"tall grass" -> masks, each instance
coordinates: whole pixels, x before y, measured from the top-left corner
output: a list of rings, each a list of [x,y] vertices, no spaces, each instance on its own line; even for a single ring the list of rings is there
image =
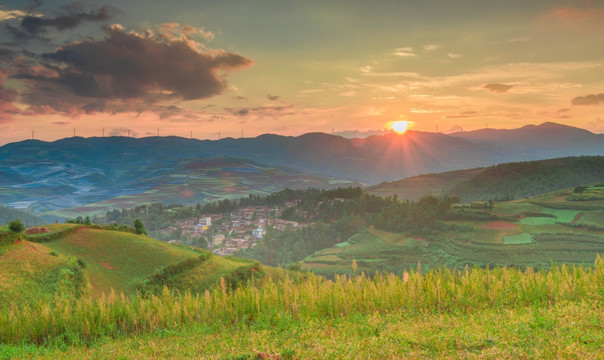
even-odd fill
[[[344,317],[359,314],[372,314],[403,313],[413,315],[447,313],[469,313],[486,309],[514,309],[526,307],[545,307],[560,303],[580,302],[600,306],[604,293],[604,260],[598,256],[594,267],[566,266],[554,266],[548,271],[519,270],[510,268],[451,270],[443,269],[422,274],[420,269],[402,275],[380,274],[370,277],[361,274],[353,277],[337,276],[332,280],[310,275],[297,280],[288,277],[278,281],[267,280],[261,287],[251,283],[232,290],[224,280],[211,291],[196,295],[174,292],[165,288],[160,295],[128,297],[112,293],[99,299],[85,298],[75,301],[56,297],[54,304],[39,302],[32,307],[14,305],[0,315],[0,341],[7,343],[64,344],[90,344],[102,337],[117,338],[121,336],[153,332],[163,329],[177,329],[196,324],[212,327],[235,326],[273,326],[301,319],[306,320]]]

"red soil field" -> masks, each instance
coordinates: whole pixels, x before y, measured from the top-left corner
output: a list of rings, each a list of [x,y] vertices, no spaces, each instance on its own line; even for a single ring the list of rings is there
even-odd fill
[[[486,225],[486,228],[491,229],[501,229],[516,228],[517,226],[517,224],[515,224],[503,221],[495,221]]]

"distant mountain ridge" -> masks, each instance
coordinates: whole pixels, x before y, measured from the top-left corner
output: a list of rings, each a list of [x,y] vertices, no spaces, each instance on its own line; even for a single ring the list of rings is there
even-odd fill
[[[505,162],[543,159],[568,156],[593,155],[604,155],[604,135],[594,134],[586,130],[552,123],[545,123],[537,126],[529,125],[518,129],[508,130],[487,129],[450,134],[409,131],[401,135],[392,133],[360,139],[350,139],[322,133],[310,133],[295,137],[266,134],[253,138],[210,140],[189,139],[178,137],[153,137],[139,138],[117,137],[67,138],[52,142],[29,140],[0,146],[0,159],[2,167],[15,165],[34,160],[39,161],[74,162],[80,165],[98,167],[108,171],[130,165],[172,164],[177,161],[188,159],[226,156],[257,161],[265,164],[285,166],[305,172],[374,184],[422,174],[486,166]],[[121,180],[128,181],[133,174],[118,172],[111,175],[118,184]],[[0,182],[6,181],[7,174],[0,169]]]
[[[473,131],[452,133],[451,136],[476,143],[489,144],[499,147],[513,149],[515,156],[523,157],[527,160],[537,160],[547,158],[584,155],[604,155],[604,134],[595,134],[586,130],[575,127],[549,122],[539,125],[527,125],[520,128],[507,130],[485,129]]]
[[[203,159],[222,158],[240,159],[239,163],[256,162],[264,168],[274,166],[289,174],[303,172],[336,184],[338,179],[371,184],[406,178],[417,175],[489,166],[501,163],[585,155],[604,155],[604,135],[594,134],[586,130],[552,123],[546,123],[510,130],[487,129],[451,134],[408,131],[404,134],[392,133],[352,139],[321,133],[310,133],[295,137],[266,134],[253,138],[210,140],[189,139],[180,137],[153,137],[139,138],[117,137],[67,138],[51,142],[29,140],[0,146],[0,203],[19,203],[23,209],[30,203],[53,197],[61,197],[61,207],[75,207],[104,200],[110,195],[128,196],[151,190],[150,180],[174,177],[178,171],[187,171],[183,164]],[[260,192],[269,192],[270,185]],[[37,188],[35,195],[30,189]]]
[[[18,219],[27,227],[42,225],[46,223],[42,218],[17,210],[3,206],[0,206],[0,225],[6,224],[16,219]]]

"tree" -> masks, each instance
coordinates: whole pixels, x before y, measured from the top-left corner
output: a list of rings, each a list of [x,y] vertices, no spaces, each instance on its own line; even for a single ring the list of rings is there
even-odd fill
[[[139,234],[146,235],[147,233],[145,229],[144,225],[141,220],[137,218],[137,219],[134,220],[134,226],[136,234]]]
[[[581,194],[587,190],[587,186],[577,186],[576,188],[575,186],[574,192],[578,194]]]
[[[25,229],[25,227],[21,221],[17,218],[18,219],[15,219],[8,224],[8,227],[11,232],[18,233],[23,232]]]

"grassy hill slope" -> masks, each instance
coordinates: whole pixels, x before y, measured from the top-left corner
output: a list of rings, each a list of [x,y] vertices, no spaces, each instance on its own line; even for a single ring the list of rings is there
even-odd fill
[[[461,182],[449,189],[446,193],[459,196],[465,202],[492,199],[499,197],[512,196],[517,199],[586,184],[591,184],[604,181],[604,156],[582,156],[536,161],[501,164],[487,168],[472,178]]]
[[[162,267],[197,256],[196,252],[184,247],[177,247],[145,236],[116,231],[79,227],[75,232],[63,238],[44,244],[50,249],[67,256],[74,256],[84,261],[86,265],[86,271],[94,294],[109,293],[112,289],[118,293],[133,294],[136,290],[136,285],[153,274]]]
[[[41,244],[33,243],[19,239],[15,244],[0,246],[0,272],[2,279],[0,286],[0,309],[14,302],[31,304],[33,299],[51,302],[55,293],[61,293],[60,285],[61,279],[61,270],[66,268],[66,258],[57,254],[52,254],[48,248]]]
[[[370,228],[351,237],[347,241],[319,251],[303,260],[302,269],[331,277],[337,274],[352,273],[353,258],[360,270],[370,273],[384,270],[398,274],[417,267],[419,261],[423,271],[444,266],[461,269],[467,266],[507,266],[547,268],[553,263],[588,264],[593,262],[597,254],[604,254],[604,185],[589,186],[580,196],[570,189],[540,195],[532,198],[494,204],[494,209],[485,209],[481,202],[477,208],[469,205],[459,205],[451,211],[439,228],[422,236],[409,232],[393,233]]]
[[[415,201],[426,195],[438,195],[443,194],[445,190],[452,187],[462,181],[470,179],[482,172],[485,168],[475,168],[477,169],[460,170],[441,173],[420,175],[400,180],[389,182],[385,182],[364,188],[365,192],[384,197],[396,195],[399,199]]]
[[[530,358],[600,358],[604,347],[604,315],[601,310],[603,288],[604,262],[598,258],[593,267],[555,267],[548,271],[519,270],[513,268],[449,270],[442,270],[423,274],[411,271],[398,276],[381,273],[370,279],[364,275],[337,277],[333,282],[311,275],[297,282],[287,278],[260,287],[247,285],[233,291],[220,284],[201,296],[165,292],[150,298],[116,296],[84,302],[62,302],[53,307],[41,304],[33,308],[17,307],[10,313],[0,313],[0,355],[33,358],[197,358],[220,359],[270,359],[437,358],[441,359]]]
[[[391,182],[386,182],[364,189],[370,193],[383,196],[391,196],[395,194],[401,199],[416,200],[428,194],[437,195],[454,195],[460,197],[462,202],[482,201],[490,199],[517,198],[523,198],[586,184],[592,184],[604,181],[604,156],[582,156],[578,157],[569,157],[545,160],[505,163],[489,167],[422,175]]]
[[[31,215],[25,212],[6,207],[0,205],[0,224],[6,224],[13,220],[18,218],[24,225],[29,227],[34,226],[45,224],[44,220],[37,216]]]
[[[266,269],[255,261],[214,256],[208,252],[170,244],[144,236],[125,232],[105,230],[94,226],[90,227],[71,224],[55,224],[46,226],[48,233],[25,235],[21,234],[15,244],[0,246],[0,272],[4,277],[0,290],[0,300],[10,299],[32,303],[40,300],[53,303],[55,294],[71,297],[87,296],[98,297],[112,292],[133,295],[140,291],[147,293],[160,293],[164,285],[174,290],[200,292],[217,284],[223,276],[229,286],[234,287],[250,280],[253,276],[260,280],[268,273],[280,278],[284,275],[283,271]]]

